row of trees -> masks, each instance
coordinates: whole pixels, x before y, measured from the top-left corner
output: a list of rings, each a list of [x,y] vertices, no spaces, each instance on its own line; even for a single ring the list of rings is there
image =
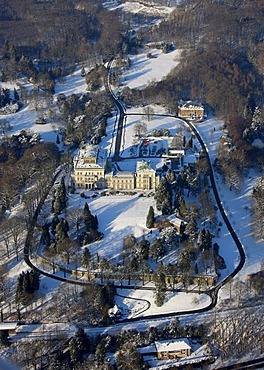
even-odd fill
[[[107,335],[96,338],[93,340],[87,336],[83,329],[79,329],[71,339],[68,346],[63,352],[68,354],[62,357],[62,351],[58,351],[50,362],[48,369],[56,369],[59,365],[64,368],[69,369],[73,368],[78,369],[88,368],[92,370],[100,369],[105,370],[121,369],[124,370],[143,370],[149,367],[138,350],[138,347],[147,346],[157,340],[164,339],[173,339],[177,337],[193,336],[201,342],[201,338],[205,331],[205,329],[202,325],[198,326],[181,326],[178,320],[174,320],[169,324],[159,328],[155,327],[151,327],[143,332],[132,330],[114,335]],[[107,361],[107,355],[114,359],[114,363]]]
[[[71,94],[68,98],[61,93],[57,100],[57,104],[59,111],[59,118],[61,121],[61,131],[63,132],[64,142],[69,144],[78,145],[82,141],[87,141],[87,139],[97,140],[96,144],[100,141],[101,137],[105,135],[106,119],[111,116],[111,111],[113,107],[113,102],[109,96],[105,91],[93,91],[92,93],[84,94],[80,97],[75,94]],[[95,75],[96,86],[93,86],[93,90],[98,89],[101,85],[100,81],[105,77],[100,72],[103,67],[93,72]],[[90,74],[88,74],[86,78],[90,78]],[[88,84],[92,84],[91,80]]]
[[[68,220],[58,214],[65,210],[66,204],[66,191],[63,177],[60,183],[56,190],[55,197],[53,204],[53,208],[54,216],[51,223],[45,223],[42,228],[42,241],[45,250],[45,254],[53,258],[56,256],[63,256],[65,263],[69,264],[71,256],[74,256],[75,269],[81,261],[81,257],[78,251],[82,245],[86,245],[102,237],[102,235],[98,230],[98,218],[92,214],[86,201],[83,211],[77,210],[69,212],[68,216],[71,222],[74,222],[76,227],[76,232],[72,227],[71,234],[69,236],[70,228]],[[88,249],[86,248],[83,253],[82,262],[89,272],[90,267],[91,257]]]
[[[25,304],[29,302],[32,298],[35,291],[39,290],[40,280],[40,276],[38,271],[37,270],[33,270],[29,271],[29,269],[27,272],[23,272],[19,275],[17,280],[16,295],[16,303],[20,303]]]
[[[258,181],[254,189],[253,188],[252,199],[253,221],[254,228],[254,232],[256,237],[262,240],[264,239],[264,177],[262,176]]]
[[[48,186],[48,183],[47,179],[52,176],[60,157],[56,146],[51,143],[38,143],[39,138],[36,142],[32,135],[28,135],[28,140],[23,141],[22,137],[27,135],[20,135],[18,138],[12,137],[3,141],[0,148],[0,166],[1,170],[0,175],[1,180],[0,185],[0,204],[1,208],[6,209],[10,207],[15,201],[19,195],[22,188],[26,188],[34,183],[36,185],[32,189],[27,191],[23,197],[23,201],[26,209],[25,213],[31,213],[31,208],[36,201],[32,199],[38,199]]]

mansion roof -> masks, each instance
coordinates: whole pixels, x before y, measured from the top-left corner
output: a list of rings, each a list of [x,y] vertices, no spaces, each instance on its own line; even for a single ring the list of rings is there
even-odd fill
[[[86,163],[80,159],[78,159],[77,163],[76,161],[75,169],[101,169],[104,167],[100,165],[95,163]]]
[[[183,339],[166,340],[156,341],[155,344],[157,352],[168,352],[179,351],[189,349],[190,351],[191,347],[188,340],[189,339],[181,338]]]
[[[97,158],[98,148],[98,146],[96,145],[89,144],[85,144],[79,149],[78,158],[86,158],[90,157],[93,158]]]
[[[136,167],[136,172],[141,172],[139,171],[146,172],[155,172],[154,170],[147,162],[143,161],[138,161]]]

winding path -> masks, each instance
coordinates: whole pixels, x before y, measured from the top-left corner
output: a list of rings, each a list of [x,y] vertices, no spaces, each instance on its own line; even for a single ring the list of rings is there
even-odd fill
[[[212,166],[206,145],[203,140],[198,131],[191,121],[182,120],[185,124],[189,126],[192,131],[196,136],[206,156],[210,171],[209,175],[217,206],[230,233],[238,249],[240,256],[240,261],[234,271],[223,280],[207,291],[197,291],[193,290],[192,292],[202,293],[210,295],[211,299],[211,303],[207,306],[203,308],[176,312],[164,314],[158,314],[141,317],[136,317],[128,319],[122,320],[122,322],[131,321],[139,321],[151,319],[168,317],[191,314],[200,313],[205,312],[215,307],[217,303],[218,295],[219,290],[228,282],[243,268],[246,258],[244,249],[230,222],[229,221],[221,202],[216,185]],[[42,270],[35,266],[30,259],[30,247],[33,234],[39,214],[46,198],[58,174],[54,176],[54,178],[40,202],[35,212],[30,225],[27,236],[24,249],[24,259],[28,266],[37,270],[42,274],[46,276],[60,281],[78,285],[87,285],[89,282],[65,278]],[[116,134],[116,139],[113,160],[117,162],[125,158],[120,158],[120,150],[122,139],[124,118],[128,115],[138,115],[138,113],[134,114],[128,114],[125,112],[125,108],[122,102],[118,100],[111,88],[108,75],[108,76],[105,82],[106,89],[112,97],[118,112],[118,122]],[[179,119],[176,115],[170,115],[160,114],[159,116],[164,116]],[[185,289],[176,289],[175,292],[187,291]],[[108,71],[110,71],[111,64],[113,60],[108,63]],[[59,268],[66,272],[70,272],[66,269]],[[123,286],[123,288],[131,288],[131,286]],[[146,286],[145,289],[149,289]]]
[[[194,124],[190,121],[180,118],[186,125],[190,128],[197,138],[206,157],[210,171],[209,176],[216,203],[224,221],[236,245],[240,255],[240,259],[239,263],[232,273],[213,287],[205,292],[204,293],[210,294],[212,301],[210,305],[205,308],[192,311],[193,312],[203,312],[212,308],[217,304],[218,294],[219,290],[235,276],[243,267],[245,263],[246,257],[245,252],[243,246],[231,224],[222,205],[216,185],[214,175],[213,169],[210,158],[208,150],[205,143],[202,138]],[[138,115],[142,116],[142,113],[126,113],[124,108],[124,104],[120,102],[120,101],[113,92],[110,85],[108,77],[107,84],[107,90],[111,95],[113,100],[120,115],[119,120],[116,142],[115,151],[115,160],[121,160],[119,153],[120,153],[120,150],[122,138],[124,117],[130,115]],[[159,116],[170,117],[176,119],[180,119],[176,115],[166,114],[154,114],[154,116]],[[108,71],[110,71],[112,60],[108,66]],[[191,312],[187,311],[180,314],[186,314]],[[161,317],[161,315],[155,315],[155,317]],[[122,158],[123,160],[128,158]]]

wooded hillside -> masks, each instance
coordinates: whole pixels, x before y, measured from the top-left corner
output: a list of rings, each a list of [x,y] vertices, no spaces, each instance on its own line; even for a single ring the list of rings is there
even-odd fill
[[[17,56],[23,54],[32,59],[74,62],[86,59],[97,53],[103,56],[116,51],[120,41],[120,29],[118,20],[114,13],[104,9],[98,1],[50,0],[26,0],[22,1],[14,0],[4,1],[0,6],[0,48],[3,48],[6,42],[15,47]]]

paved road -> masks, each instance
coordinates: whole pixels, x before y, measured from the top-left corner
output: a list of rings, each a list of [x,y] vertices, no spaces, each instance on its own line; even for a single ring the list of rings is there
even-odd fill
[[[212,299],[212,303],[206,308],[209,309],[215,307],[218,297],[218,293],[221,288],[235,276],[243,268],[245,261],[246,257],[243,246],[233,228],[226,214],[219,196],[215,181],[214,174],[209,154],[206,145],[203,140],[198,131],[193,123],[185,119],[181,119],[192,131],[196,136],[205,154],[209,167],[210,171],[209,175],[213,192],[215,197],[216,203],[224,221],[238,249],[240,255],[240,259],[239,263],[233,272],[220,282],[214,287],[207,291],[210,295]],[[112,158],[116,161],[120,160],[120,151],[123,129],[124,117],[129,114],[125,113],[124,104],[119,101],[113,92],[110,86],[109,79],[107,81],[107,90],[111,95],[114,101],[119,113],[119,119],[114,158]],[[174,115],[169,115],[163,114],[157,116],[164,116],[173,118],[179,120],[180,118]],[[143,114],[137,113],[130,113],[130,115],[141,115]],[[203,308],[200,312],[204,312]],[[111,65],[109,64],[109,70]]]
[[[218,293],[219,289],[232,279],[243,267],[245,263],[246,257],[245,252],[243,246],[231,224],[226,214],[219,196],[215,181],[214,174],[210,158],[207,147],[203,140],[198,131],[192,122],[185,120],[186,123],[191,129],[196,136],[206,156],[210,171],[210,179],[212,188],[219,211],[237,247],[240,255],[240,259],[239,263],[233,272],[223,280],[217,284],[215,288],[211,289],[211,295],[213,299],[215,306],[217,302]]]
[[[243,268],[245,261],[245,253],[242,245],[227,217],[222,205],[215,182],[214,175],[208,151],[205,144],[195,126],[190,122],[186,120],[182,120],[189,126],[198,139],[207,159],[210,170],[210,180],[218,208],[237,247],[240,254],[240,261],[238,265],[232,273],[214,287],[206,291],[201,291],[201,293],[209,294],[211,298],[211,303],[206,307],[200,309],[192,310],[191,313],[202,313],[214,308],[217,302],[219,289],[225,285],[229,281]],[[24,251],[24,258],[29,267],[37,269],[42,274],[53,279],[78,285],[87,285],[87,282],[71,279],[64,278],[42,270],[33,265],[32,261],[30,259],[30,244],[32,239],[33,231],[37,221],[38,216],[45,199],[43,198],[37,208],[32,221],[26,240]],[[105,80],[106,87],[113,99],[117,108],[119,115],[116,143],[113,160],[117,161],[121,160],[119,153],[122,139],[124,117],[126,115],[123,103],[118,100],[112,91],[108,80]],[[186,310],[187,311],[176,312],[168,314],[161,314],[146,316],[143,318],[128,319],[135,321],[157,318],[169,317],[190,314],[190,311]],[[177,116],[171,115],[162,115],[178,119],[180,119]],[[176,291],[187,291],[180,289]],[[110,69],[111,61],[108,66]]]

